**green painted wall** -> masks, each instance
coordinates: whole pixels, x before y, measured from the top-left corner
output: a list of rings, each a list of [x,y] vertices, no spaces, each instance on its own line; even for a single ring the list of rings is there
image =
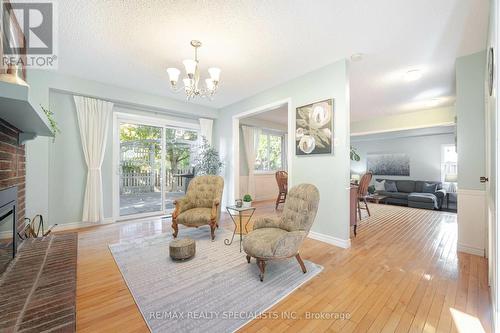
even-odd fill
[[[226,165],[225,172],[226,185],[225,192],[226,200],[231,202],[231,195],[233,186],[232,179],[233,159],[232,154],[233,149],[232,126],[232,117],[237,114],[283,100],[290,98],[292,109],[313,102],[329,98],[334,98],[335,115],[334,120],[335,145],[334,154],[314,156],[295,156],[294,144],[289,145],[289,150],[292,155],[290,184],[311,183],[319,188],[321,198],[317,218],[312,230],[319,233],[345,241],[349,239],[349,208],[348,194],[350,169],[349,154],[349,94],[348,65],[347,61],[342,60],[309,73],[222,109],[221,108],[215,131],[216,141]],[[295,133],[294,128],[289,128],[289,133]]]
[[[189,121],[183,117],[183,121],[197,122],[196,117],[217,118],[217,110],[127,89],[45,71],[30,71],[27,76],[30,87],[30,95],[34,105],[50,106],[61,130],[55,141],[41,137],[27,143],[27,166],[26,210],[28,218],[38,214],[44,215],[49,224],[63,224],[80,222],[83,208],[83,200],[87,171],[82,150],[75,106],[72,95],[79,94],[109,100],[119,101],[122,105],[115,105],[113,111],[151,116],[155,114],[164,119],[175,119],[174,113],[181,117],[190,116]],[[104,218],[112,218],[112,123],[108,132],[108,139],[105,157],[102,167]],[[126,108],[124,104],[131,107]]]
[[[459,170],[458,177],[458,185],[459,189],[478,190],[485,190],[485,185],[479,182],[479,178],[485,175],[485,90],[484,86],[486,59],[486,51],[458,58],[456,62],[456,104],[455,108],[457,116],[457,141],[458,163]]]

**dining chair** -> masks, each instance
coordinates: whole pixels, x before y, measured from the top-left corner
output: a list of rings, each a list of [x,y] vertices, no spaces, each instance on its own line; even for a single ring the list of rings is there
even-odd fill
[[[277,196],[275,209],[278,209],[279,204],[281,203],[285,203],[288,190],[287,188],[288,184],[288,173],[285,171],[278,171],[275,173],[275,177],[278,185],[279,191],[278,198]]]
[[[361,178],[358,188],[358,203],[357,203],[359,218],[361,221],[361,209],[363,209],[367,210],[368,216],[371,216],[369,208],[367,202],[366,198],[368,195],[368,188],[371,181],[372,177],[373,176],[371,172],[366,172]],[[364,207],[361,206],[361,203],[364,203]]]

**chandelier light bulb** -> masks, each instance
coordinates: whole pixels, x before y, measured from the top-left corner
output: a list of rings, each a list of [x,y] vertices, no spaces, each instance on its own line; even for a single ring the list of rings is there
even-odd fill
[[[221,69],[216,67],[213,67],[208,69],[209,74],[212,80],[216,82],[219,82],[220,78]]]
[[[183,61],[183,63],[185,67],[186,74],[191,78],[195,74],[197,65],[197,61],[191,59],[187,59]]]
[[[176,85],[176,84],[178,81],[180,73],[180,70],[176,68],[167,68],[167,72],[169,76],[169,79],[172,84],[172,85]]]

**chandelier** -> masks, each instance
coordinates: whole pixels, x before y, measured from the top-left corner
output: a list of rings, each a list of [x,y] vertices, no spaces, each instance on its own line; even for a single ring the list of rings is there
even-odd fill
[[[212,99],[216,92],[219,86],[221,69],[220,68],[212,67],[208,69],[208,71],[210,78],[205,79],[205,86],[201,87],[199,83],[200,77],[198,54],[198,48],[202,46],[201,42],[197,40],[193,40],[189,43],[194,47],[194,60],[190,59],[183,60],[184,69],[185,67],[186,76],[183,80],[184,89],[187,99],[190,100],[198,96]],[[176,68],[172,67],[167,69],[172,91],[177,92],[181,90],[178,85],[178,82],[181,71]]]

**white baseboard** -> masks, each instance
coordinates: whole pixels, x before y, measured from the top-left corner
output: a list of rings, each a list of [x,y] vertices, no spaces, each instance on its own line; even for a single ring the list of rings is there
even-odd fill
[[[105,218],[103,222],[101,223],[96,223],[76,222],[60,224],[59,224],[55,226],[53,225],[45,226],[45,231],[49,230],[52,226],[53,227],[52,231],[59,231],[76,229],[89,227],[103,225],[110,224],[114,222],[113,218]],[[7,239],[12,237],[12,232],[11,230],[7,230],[5,231],[1,231],[0,234],[0,239]]]
[[[472,247],[465,245],[459,243],[458,245],[457,243],[457,251],[479,256],[484,257],[485,255],[485,249]]]
[[[335,237],[330,236],[320,233],[312,231],[310,231],[308,235],[309,238],[324,242],[332,245],[340,247],[346,249],[351,247],[351,243],[350,239],[346,240]]]
[[[80,222],[76,222],[60,224],[56,225],[53,229],[53,231],[59,231],[76,229],[90,227],[103,225],[110,224],[114,222],[114,218],[106,218],[100,223]]]

